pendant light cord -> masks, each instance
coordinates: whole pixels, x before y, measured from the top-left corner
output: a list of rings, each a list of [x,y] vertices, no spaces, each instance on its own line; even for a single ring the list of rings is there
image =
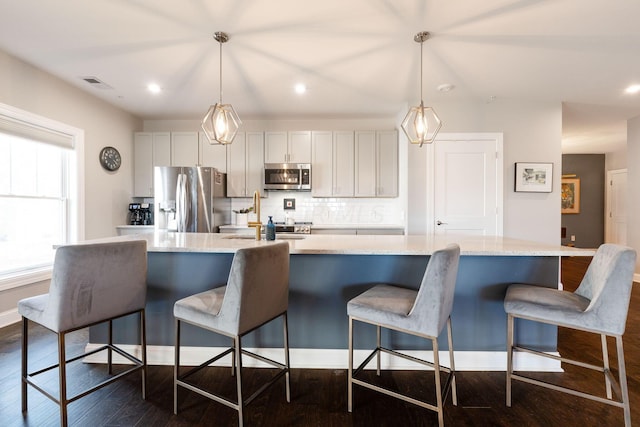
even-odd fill
[[[219,89],[220,103],[222,106],[222,41],[219,41]]]
[[[420,49],[421,53],[420,58],[421,58],[420,63],[421,63],[420,70],[420,86],[421,100],[422,103],[423,99],[423,46],[424,42],[423,39],[420,43]]]

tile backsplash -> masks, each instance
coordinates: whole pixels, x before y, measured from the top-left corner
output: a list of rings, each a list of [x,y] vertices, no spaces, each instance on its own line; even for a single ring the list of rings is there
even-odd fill
[[[317,225],[348,225],[352,224],[367,225],[405,225],[404,211],[399,204],[399,199],[395,198],[313,198],[310,193],[302,192],[271,191],[265,193],[267,197],[261,198],[261,221],[266,222],[269,216],[273,216],[273,220],[277,222],[284,221],[286,212],[297,221],[310,221]],[[232,198],[232,210],[238,210],[252,206],[252,198]],[[283,201],[285,199],[295,199],[295,210],[284,211]]]

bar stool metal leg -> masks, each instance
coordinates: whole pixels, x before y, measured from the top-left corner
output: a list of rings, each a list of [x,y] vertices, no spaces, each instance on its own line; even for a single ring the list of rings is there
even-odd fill
[[[348,326],[348,361],[348,412],[352,412],[353,390],[353,384],[352,380],[353,376],[353,318],[349,315]]]
[[[59,390],[60,420],[61,427],[67,427],[67,406],[66,375],[66,363],[65,340],[65,333],[58,333],[58,335],[59,372]]]
[[[288,331],[288,316],[286,311],[283,318],[284,340],[285,362],[287,370],[285,374],[286,392],[286,398],[287,402],[290,402],[290,361],[289,354]]]
[[[234,340],[235,351],[236,371],[237,395],[237,406],[239,421],[239,426],[242,427],[243,425],[243,414],[244,406],[242,390],[241,370],[242,368],[242,356],[241,337],[237,335]]]
[[[176,318],[175,323],[175,349],[174,378],[174,382],[173,386],[174,390],[174,414],[178,415],[178,382],[180,362],[180,320]]]
[[[513,316],[509,314],[507,317],[507,361],[506,384],[506,406],[511,407],[512,379],[511,377],[513,372],[513,354],[514,324],[514,320]]]
[[[141,335],[141,357],[143,365],[142,371],[142,399],[146,401],[147,385],[148,387],[147,380],[148,376],[147,367],[147,359],[146,336],[146,320],[145,309],[142,309],[140,313]]]
[[[456,372],[455,368],[454,355],[453,340],[451,319],[450,316],[447,321],[447,326],[449,353],[449,359],[450,367],[452,378],[451,382],[452,400],[454,406],[457,406],[457,393],[455,373]]]
[[[617,352],[618,360],[619,378],[619,382],[622,396],[623,408],[624,414],[625,426],[631,426],[631,418],[629,397],[626,373],[625,361],[624,356],[622,336],[616,336]]]
[[[608,375],[606,375],[606,372],[609,372],[610,368],[609,363],[608,350],[607,339],[606,334],[601,334],[602,349],[603,357],[603,365],[605,372],[605,378],[606,394],[608,399],[612,399],[611,381]]]
[[[439,350],[438,346],[437,339],[431,339],[432,343],[434,362],[435,385],[436,391],[436,402],[438,418],[439,426],[444,426],[443,413],[443,404],[441,388],[440,368],[439,357]]]
[[[21,388],[22,400],[22,412],[27,412],[27,384],[26,380],[28,373],[28,351],[27,353],[28,345],[28,319],[24,317],[22,319],[22,369]]]

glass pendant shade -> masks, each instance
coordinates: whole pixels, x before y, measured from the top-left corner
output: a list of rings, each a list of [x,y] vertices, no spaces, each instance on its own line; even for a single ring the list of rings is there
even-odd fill
[[[232,143],[242,122],[231,104],[223,104],[217,103],[210,107],[202,121],[202,128],[207,138],[211,144],[228,144]]]
[[[431,144],[442,127],[442,123],[438,115],[432,107],[425,107],[423,102],[421,101],[420,105],[415,107],[411,107],[404,119],[401,126],[411,144],[419,144],[420,148],[424,143]]]

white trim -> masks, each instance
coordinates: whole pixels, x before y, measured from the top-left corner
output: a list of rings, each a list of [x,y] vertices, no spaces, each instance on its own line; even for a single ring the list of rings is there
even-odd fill
[[[11,325],[20,321],[21,317],[16,307],[15,309],[8,310],[0,313],[0,328],[2,328]]]
[[[0,292],[27,285],[49,280],[51,279],[52,267],[48,266],[40,269],[31,270],[12,275],[8,275],[1,279],[0,280]]]
[[[305,349],[295,348],[290,350],[291,368],[322,369],[347,369],[349,352],[345,349]],[[506,351],[457,351],[454,353],[456,370],[461,371],[506,371]],[[562,372],[561,362],[517,351],[514,355],[514,369],[523,371]],[[216,354],[224,350],[224,348],[190,347],[181,347],[181,366],[196,366]],[[147,360],[149,365],[174,365],[174,346],[152,346],[148,345],[147,350]],[[425,367],[400,358],[382,354],[381,365],[382,369],[413,370],[425,370]],[[280,362],[284,360],[282,348],[247,349],[248,350]],[[85,358],[86,363],[106,363],[106,351]],[[403,353],[432,361],[432,351],[407,351]],[[358,364],[368,356],[371,350],[355,350],[353,363]],[[262,367],[269,366],[248,357],[243,359],[243,367]],[[140,347],[136,345],[118,345],[123,349],[140,358]],[[448,367],[449,351],[440,351],[439,356],[442,364]],[[219,366],[231,366],[230,356],[220,359]],[[87,352],[98,348],[104,344],[89,343],[86,347]],[[118,355],[114,354],[114,363],[131,363]],[[549,354],[558,355],[557,351]]]

